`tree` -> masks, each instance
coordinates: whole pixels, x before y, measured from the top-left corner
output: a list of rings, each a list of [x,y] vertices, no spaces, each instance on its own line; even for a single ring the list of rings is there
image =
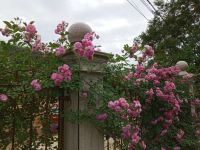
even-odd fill
[[[198,91],[200,91],[200,79],[199,75],[200,69],[200,27],[199,29],[200,23],[200,4],[199,0],[172,0],[169,2],[165,2],[162,0],[156,0],[155,3],[158,9],[153,19],[149,22],[148,29],[139,36],[141,40],[142,44],[148,43],[153,46],[154,46],[156,55],[155,60],[160,64],[164,66],[169,66],[174,65],[177,61],[182,60],[187,61],[190,67],[188,71],[197,75],[195,79],[195,84],[197,88],[196,90],[198,95],[200,94]]]

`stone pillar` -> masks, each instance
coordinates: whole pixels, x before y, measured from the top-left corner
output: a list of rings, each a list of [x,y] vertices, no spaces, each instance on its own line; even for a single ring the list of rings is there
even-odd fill
[[[79,124],[73,124],[69,122],[64,122],[64,150],[104,150],[104,137],[93,125],[88,122],[84,122]],[[67,64],[78,64],[80,69],[79,76],[80,80],[84,80],[83,91],[88,91],[89,87],[87,83],[94,82],[102,82],[102,74],[103,68],[106,64],[108,59],[109,54],[100,52],[95,52],[93,61],[89,61],[86,59],[81,59],[78,57],[72,52],[67,54],[66,53],[65,59]],[[83,97],[81,95],[81,91],[73,91],[68,95],[68,99],[64,101],[64,112],[67,113],[72,110],[72,111],[77,110],[83,110],[86,106],[87,108],[87,100]],[[92,30],[87,24],[78,22],[80,23],[78,23],[72,24],[69,28],[68,32],[69,32],[68,38],[69,42],[73,44],[74,43],[82,40],[85,34],[93,31]],[[98,97],[97,99],[97,103],[99,103]]]
[[[64,122],[64,150],[104,150],[104,135],[98,131],[95,127],[95,126],[88,122],[84,122],[79,124],[73,124],[69,122]],[[84,82],[83,91],[88,91],[89,87],[87,83],[93,82],[102,82],[103,67],[106,65],[108,58],[109,54],[100,52],[95,52],[93,61],[89,61],[83,58],[84,59],[79,59],[75,54],[71,53],[67,54],[65,57],[66,63],[70,65],[71,64],[78,64],[80,69],[79,75],[80,79],[84,79]],[[65,114],[72,110],[81,110],[85,108],[87,104],[87,99],[81,96],[82,91],[72,91],[69,95],[69,99],[65,100],[64,109]],[[97,99],[97,104],[99,103]]]
[[[190,74],[187,72],[188,67],[189,67],[187,62],[185,61],[179,61],[176,63],[176,67],[177,67],[182,71],[179,72],[179,76],[182,77],[185,75],[186,75]],[[189,83],[188,86],[188,91],[193,98],[194,96],[193,84]],[[191,109],[191,114],[195,114],[196,112],[195,108],[192,104]]]

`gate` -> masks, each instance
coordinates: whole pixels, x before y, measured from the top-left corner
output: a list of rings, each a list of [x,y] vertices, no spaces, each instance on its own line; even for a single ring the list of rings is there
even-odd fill
[[[29,70],[18,70],[14,73],[7,73],[8,76],[13,76],[14,81],[12,81],[9,83],[3,83],[3,80],[0,84],[0,89],[8,93],[13,93],[13,97],[9,97],[9,102],[5,104],[1,102],[0,109],[0,119],[1,117],[0,126],[0,149],[4,150],[14,150],[18,149],[22,150],[33,149],[40,149],[44,150],[57,149],[62,149],[63,141],[63,125],[64,121],[63,108],[64,91],[58,88],[44,89],[37,93],[31,93],[29,88],[21,84],[20,76],[24,74],[32,76],[33,72]]]

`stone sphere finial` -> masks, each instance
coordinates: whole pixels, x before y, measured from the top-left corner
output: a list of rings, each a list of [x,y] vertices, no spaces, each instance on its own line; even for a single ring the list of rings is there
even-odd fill
[[[70,26],[68,30],[69,34],[68,33],[68,38],[69,42],[73,43],[74,42],[81,41],[86,33],[88,33],[92,32],[92,30],[90,26],[84,23],[80,23],[82,22],[78,23],[75,23]]]
[[[181,76],[188,74],[186,70],[189,68],[187,67],[189,67],[187,62],[185,61],[178,61],[175,66],[179,68],[181,71],[179,73],[180,77]]]
[[[185,61],[178,61],[175,66],[177,67],[182,71],[186,71],[188,68],[189,67],[187,62]]]

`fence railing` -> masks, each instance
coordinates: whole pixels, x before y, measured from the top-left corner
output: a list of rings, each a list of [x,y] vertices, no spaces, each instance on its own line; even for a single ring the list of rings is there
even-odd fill
[[[123,143],[122,139],[120,139],[114,138],[106,136],[104,138],[104,150],[122,150]]]
[[[15,83],[0,83],[0,88],[7,92],[11,92],[16,95],[12,97],[9,97],[9,103],[5,104],[1,103],[0,119],[1,117],[0,126],[0,149],[4,150],[15,150],[40,149],[44,150],[57,149],[62,149],[63,145],[63,134],[62,129],[64,121],[62,113],[63,113],[63,104],[59,105],[62,103],[63,95],[62,97],[63,90],[58,88],[48,89],[44,89],[36,94],[30,94],[30,91],[27,91],[27,88],[20,85],[19,78],[20,75],[17,71],[14,75]],[[56,104],[58,108],[53,108]],[[59,99],[56,95],[60,94]],[[59,144],[55,144],[59,142],[60,140]]]

